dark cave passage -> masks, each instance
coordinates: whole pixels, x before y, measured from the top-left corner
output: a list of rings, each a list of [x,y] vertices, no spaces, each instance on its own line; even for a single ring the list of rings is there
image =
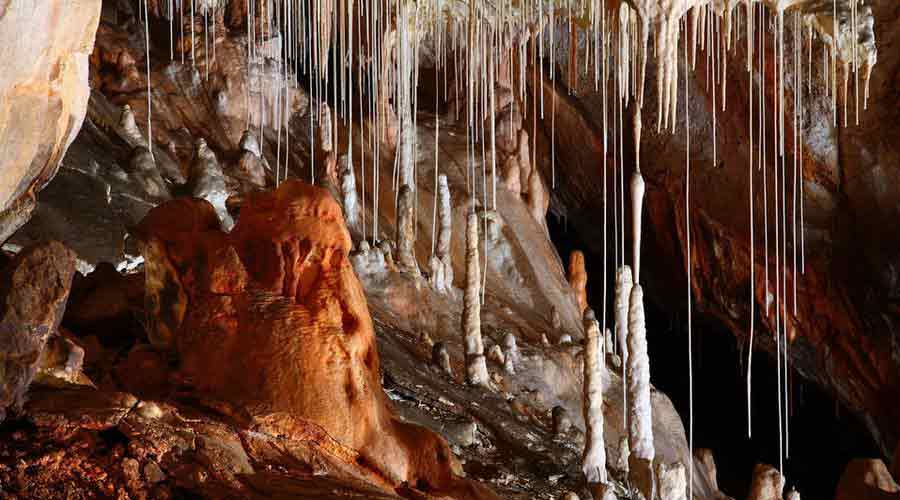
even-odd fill
[[[719,486],[723,492],[736,498],[746,498],[755,463],[767,463],[778,467],[778,415],[776,394],[778,381],[774,359],[759,349],[754,352],[752,396],[753,438],[747,438],[746,409],[746,350],[739,347],[734,335],[716,320],[702,315],[695,307],[693,316],[694,448],[711,448],[717,465]],[[791,373],[790,455],[784,463],[787,485],[785,491],[795,486],[804,499],[833,499],[838,481],[848,461],[855,458],[880,456],[877,446],[861,421],[820,387]],[[689,400],[687,349],[687,321],[683,301],[671,308],[659,303],[652,288],[648,287],[645,304],[652,383],[672,400],[687,431]],[[602,280],[602,253],[593,253],[577,233],[560,218],[548,216],[550,236],[565,264],[572,249],[584,251],[588,278],[588,301],[598,312],[603,299]],[[611,317],[614,288],[614,269],[611,254],[608,272],[608,322]]]

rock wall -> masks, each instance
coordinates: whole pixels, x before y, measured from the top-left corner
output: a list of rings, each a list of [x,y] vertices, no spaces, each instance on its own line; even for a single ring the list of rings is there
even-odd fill
[[[27,220],[36,193],[54,177],[60,162],[82,125],[90,92],[88,84],[88,57],[92,49],[100,14],[101,0],[64,0],[49,2],[22,2],[14,0],[1,0],[0,5],[0,60],[6,61],[4,70],[0,74],[0,192],[0,243]]]

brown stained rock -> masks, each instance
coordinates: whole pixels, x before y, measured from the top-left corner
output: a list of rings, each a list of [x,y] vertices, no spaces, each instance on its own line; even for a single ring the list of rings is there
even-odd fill
[[[781,500],[785,481],[783,476],[777,470],[771,466],[763,464],[757,464],[754,468],[753,475],[748,500]]]
[[[891,475],[883,461],[879,459],[856,459],[849,462],[844,471],[838,484],[835,495],[835,500],[872,500],[900,498],[900,487]]]
[[[50,428],[55,435],[64,436],[81,429],[104,430],[117,426],[138,401],[132,394],[117,392],[102,392],[87,386],[73,386],[66,389],[56,389],[42,388],[32,391],[24,410],[28,417],[36,426]]]
[[[7,407],[18,412],[22,407],[28,387],[39,370],[41,357],[50,336],[56,332],[64,313],[75,269],[75,255],[58,241],[30,247],[18,254],[0,273],[0,420],[5,417]]]
[[[584,255],[580,250],[571,251],[569,258],[568,277],[569,283],[575,293],[578,306],[582,315],[587,307],[587,291],[586,293],[587,278]]]
[[[64,155],[81,127],[90,94],[88,82],[88,59],[99,21],[101,0],[65,0],[37,3],[21,9],[13,0],[0,0],[0,60],[16,62],[0,73],[0,136],[0,235],[2,240],[25,221],[22,201],[31,197],[53,178]]]
[[[306,421],[319,426],[340,443],[360,453],[360,459],[395,485],[407,483],[435,490],[462,488],[452,471],[453,457],[445,441],[431,432],[397,420],[389,408],[380,384],[379,361],[372,323],[362,288],[353,272],[348,256],[352,244],[338,204],[325,190],[290,179],[274,191],[249,194],[243,203],[239,221],[229,235],[220,231],[211,206],[203,200],[176,200],[153,209],[138,228],[147,261],[148,304],[154,305],[164,324],[166,344],[177,357],[182,377],[196,392],[222,401],[246,414],[254,424],[290,437],[300,431],[297,422]]]

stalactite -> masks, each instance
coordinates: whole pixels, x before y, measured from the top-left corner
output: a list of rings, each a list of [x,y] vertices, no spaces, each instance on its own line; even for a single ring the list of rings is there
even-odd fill
[[[603,355],[603,340],[600,332],[600,328],[592,310],[588,309],[583,314],[584,329],[583,394],[583,402],[584,418],[586,431],[585,446],[582,457],[582,470],[588,483],[607,483],[606,462],[606,457],[603,432],[604,428],[603,401],[603,373],[606,367]]]
[[[632,204],[632,219],[634,282],[637,286],[639,282],[640,270],[641,227],[643,200],[645,189],[645,183],[639,170],[633,173],[630,185]]]
[[[478,216],[474,213],[470,213],[467,220],[466,255],[466,283],[464,293],[464,302],[462,318],[463,341],[465,348],[465,356],[467,371],[467,381],[470,385],[481,386],[488,386],[488,374],[484,356],[481,330],[480,307],[480,266],[478,252]]]

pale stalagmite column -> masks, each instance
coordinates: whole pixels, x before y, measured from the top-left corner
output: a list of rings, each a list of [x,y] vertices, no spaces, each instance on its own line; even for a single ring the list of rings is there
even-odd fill
[[[347,226],[354,229],[359,224],[360,216],[360,209],[356,187],[355,173],[352,165],[347,164],[341,167],[340,172],[341,192],[344,215]]]
[[[483,349],[480,319],[480,292],[481,278],[478,248],[478,217],[474,212],[468,216],[467,225],[466,250],[466,283],[464,293],[464,302],[462,322],[465,350],[465,358],[467,370],[467,382],[471,385],[488,386],[488,374]]]
[[[630,300],[628,345],[629,355],[627,364],[628,390],[628,431],[630,452],[629,463],[629,477],[646,499],[651,500],[653,496],[654,486],[652,466],[655,453],[653,438],[651,406],[650,399],[650,378],[642,288],[636,283],[632,289]]]
[[[438,222],[439,226],[434,256],[431,262],[433,282],[435,288],[441,291],[448,291],[452,289],[454,278],[450,250],[452,231],[452,214],[450,202],[450,193],[446,175],[440,174],[438,181]]]
[[[583,368],[584,372],[583,393],[583,407],[586,432],[582,469],[588,483],[607,483],[605,444],[603,438],[604,418],[602,407],[603,401],[603,372],[605,368],[605,363],[602,352],[602,338],[600,334],[600,327],[591,308],[585,310],[584,317],[584,327],[585,331]]]
[[[415,236],[413,204],[414,202],[414,195],[409,185],[403,185],[400,190],[397,208],[397,233],[396,237],[397,247],[397,257],[396,262],[400,271],[412,274],[418,274],[418,268],[414,254]]]
[[[580,313],[584,314],[587,304],[587,296],[586,292],[587,276],[585,269],[585,261],[583,253],[578,250],[574,250],[570,255],[568,273],[568,280],[571,287],[575,293]]]
[[[630,296],[633,285],[631,268],[626,265],[621,267],[617,270],[616,279],[615,302],[615,328],[616,336],[619,347],[622,369],[623,397],[623,410],[625,413],[625,417],[623,421],[627,424],[627,413],[628,409],[627,402],[628,398],[627,383],[627,376],[628,346],[627,342],[628,336],[628,317]]]
[[[784,486],[784,478],[776,469],[771,466],[762,464],[757,464],[754,469],[750,492],[748,496],[748,500],[781,500]]]

